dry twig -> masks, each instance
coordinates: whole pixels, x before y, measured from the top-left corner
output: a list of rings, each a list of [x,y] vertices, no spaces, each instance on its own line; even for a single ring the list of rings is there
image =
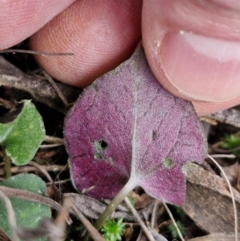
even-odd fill
[[[148,229],[142,220],[133,206],[129,200],[128,197],[125,197],[124,200],[128,207],[131,211],[139,223],[140,225],[143,230],[143,231],[149,240],[150,241],[155,241],[152,235],[149,231]]]
[[[13,53],[11,54],[19,53],[30,54],[34,55],[51,56],[65,56],[69,55],[71,56],[75,54],[71,53],[55,53],[40,51],[25,50],[19,49],[8,49],[4,50],[0,50],[0,53]]]
[[[12,197],[21,199],[26,200],[33,201],[45,204],[45,205],[49,206],[54,209],[59,210],[61,209],[61,205],[49,198],[35,193],[24,190],[17,189],[3,186],[0,186],[0,191],[4,193],[7,197]]]
[[[13,209],[12,205],[8,197],[0,190],[0,197],[3,201],[5,203],[6,211],[7,209],[8,219],[9,225],[12,231],[12,237],[13,241],[20,241],[16,231],[17,226],[16,223],[15,213]]]
[[[47,172],[45,168],[44,168],[40,165],[35,162],[31,161],[30,160],[29,164],[35,166],[38,170],[42,172],[48,180],[48,181],[53,182],[52,178],[51,177],[48,172]]]
[[[64,145],[59,143],[57,144],[46,144],[48,145],[43,144],[39,146],[39,148],[44,149],[53,148],[58,147]]]
[[[45,135],[44,142],[56,144],[62,144],[63,145],[64,144],[64,140],[62,138],[51,136]]]
[[[156,217],[156,210],[159,203],[159,201],[157,200],[155,200],[152,213],[151,220],[151,228],[154,229]]]
[[[54,81],[51,77],[52,76],[48,75],[44,70],[43,72],[44,76],[45,76],[54,89],[58,95],[59,97],[62,101],[66,107],[70,105],[69,104],[65,97]]]
[[[92,238],[96,241],[105,241],[104,239],[98,231],[85,217],[78,209],[73,203],[72,208],[73,211],[85,227],[89,233]]]
[[[228,109],[214,113],[208,116],[210,118],[223,123],[229,124],[238,128],[240,128],[240,112],[238,110],[231,108],[232,109]]]
[[[37,172],[38,170],[38,168],[34,166],[15,166],[11,168],[11,173],[14,174],[18,173],[22,173]],[[68,167],[65,165],[66,166],[58,165],[41,165],[41,168],[45,169],[46,171],[55,172],[61,172],[67,170]],[[6,175],[3,169],[0,169],[0,176]]]
[[[214,155],[210,155],[214,158],[223,158],[234,159],[237,157],[235,155],[231,154],[212,154]]]
[[[235,222],[235,241],[238,241],[238,221],[237,210],[234,196],[232,188],[230,183],[224,171],[221,167],[212,157],[213,156],[208,155],[208,159],[209,157],[219,169],[222,173],[224,178],[227,183],[227,185],[230,191],[232,199],[233,205],[234,216]]]
[[[182,235],[174,218],[170,210],[167,205],[163,202],[163,204],[171,219],[173,223],[173,225],[174,225],[179,236],[182,241],[186,241],[185,240]]]

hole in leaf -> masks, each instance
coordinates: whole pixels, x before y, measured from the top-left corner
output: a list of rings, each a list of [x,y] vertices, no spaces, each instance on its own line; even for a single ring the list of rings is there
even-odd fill
[[[106,142],[103,140],[101,140],[100,143],[102,150],[106,149],[108,146],[107,142]]]
[[[104,140],[98,140],[100,141],[95,141],[94,144],[95,148],[98,154],[99,153],[100,153],[108,147],[107,141],[106,143]]]

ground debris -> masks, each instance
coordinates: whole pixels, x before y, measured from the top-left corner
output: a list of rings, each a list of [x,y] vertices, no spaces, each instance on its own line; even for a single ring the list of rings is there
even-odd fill
[[[236,240],[234,238],[234,234],[220,233],[214,233],[204,236],[196,238],[190,239],[187,241],[232,241]],[[240,237],[238,240],[240,241]]]
[[[107,206],[106,204],[100,202],[95,199],[81,194],[71,193],[67,193],[63,196],[66,197],[70,196],[73,198],[75,206],[86,216],[89,218],[97,219]],[[117,210],[112,214],[111,218],[116,219],[122,218],[127,221],[135,221],[135,217],[126,210],[127,211],[123,211]],[[143,217],[143,216],[140,211],[140,216]]]
[[[220,232],[233,233],[234,231],[234,216],[232,203],[231,196],[229,192],[224,179],[205,170],[201,167],[197,165],[192,163],[188,163],[184,168],[184,172],[186,173],[187,183],[187,187],[186,200],[183,209],[196,223],[199,226],[209,233],[216,233]],[[238,213],[240,213],[240,193],[234,190],[235,199]]]
[[[66,113],[70,107],[65,106],[56,92],[52,86],[47,80],[43,80],[26,74],[21,71],[2,57],[0,55],[0,86],[6,88],[11,89],[11,94],[16,95],[18,91],[24,92],[28,94],[35,100],[63,113]],[[69,103],[75,102],[81,92],[81,90],[75,87],[72,87],[59,82],[55,82],[57,86],[64,96]]]

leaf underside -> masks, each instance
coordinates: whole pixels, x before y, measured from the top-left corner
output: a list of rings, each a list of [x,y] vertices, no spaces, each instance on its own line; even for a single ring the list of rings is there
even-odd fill
[[[200,123],[190,102],[184,100],[174,96],[164,89],[155,78],[150,69],[142,49],[139,49],[131,58],[112,71],[97,79],[91,86],[86,89],[68,115],[65,120],[64,134],[66,147],[70,158],[71,175],[74,184],[78,190],[88,190],[89,195],[98,199],[105,198],[113,198],[124,185],[129,181],[133,187],[140,186],[150,195],[158,199],[171,203],[180,205],[184,203],[185,189],[185,178],[182,172],[182,166],[188,161],[202,162],[206,155],[206,144]]]

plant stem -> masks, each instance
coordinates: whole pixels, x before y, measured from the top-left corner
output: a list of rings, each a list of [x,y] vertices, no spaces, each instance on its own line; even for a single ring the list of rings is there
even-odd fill
[[[7,178],[11,176],[11,159],[6,153],[3,147],[3,159],[5,164],[4,167],[5,173],[5,177]]]
[[[104,212],[101,214],[97,220],[94,225],[95,226],[97,230],[101,230],[100,229],[105,222],[111,215],[116,209],[117,207],[124,199],[128,194],[136,185],[129,179],[129,180],[116,196],[114,198],[106,208]]]

